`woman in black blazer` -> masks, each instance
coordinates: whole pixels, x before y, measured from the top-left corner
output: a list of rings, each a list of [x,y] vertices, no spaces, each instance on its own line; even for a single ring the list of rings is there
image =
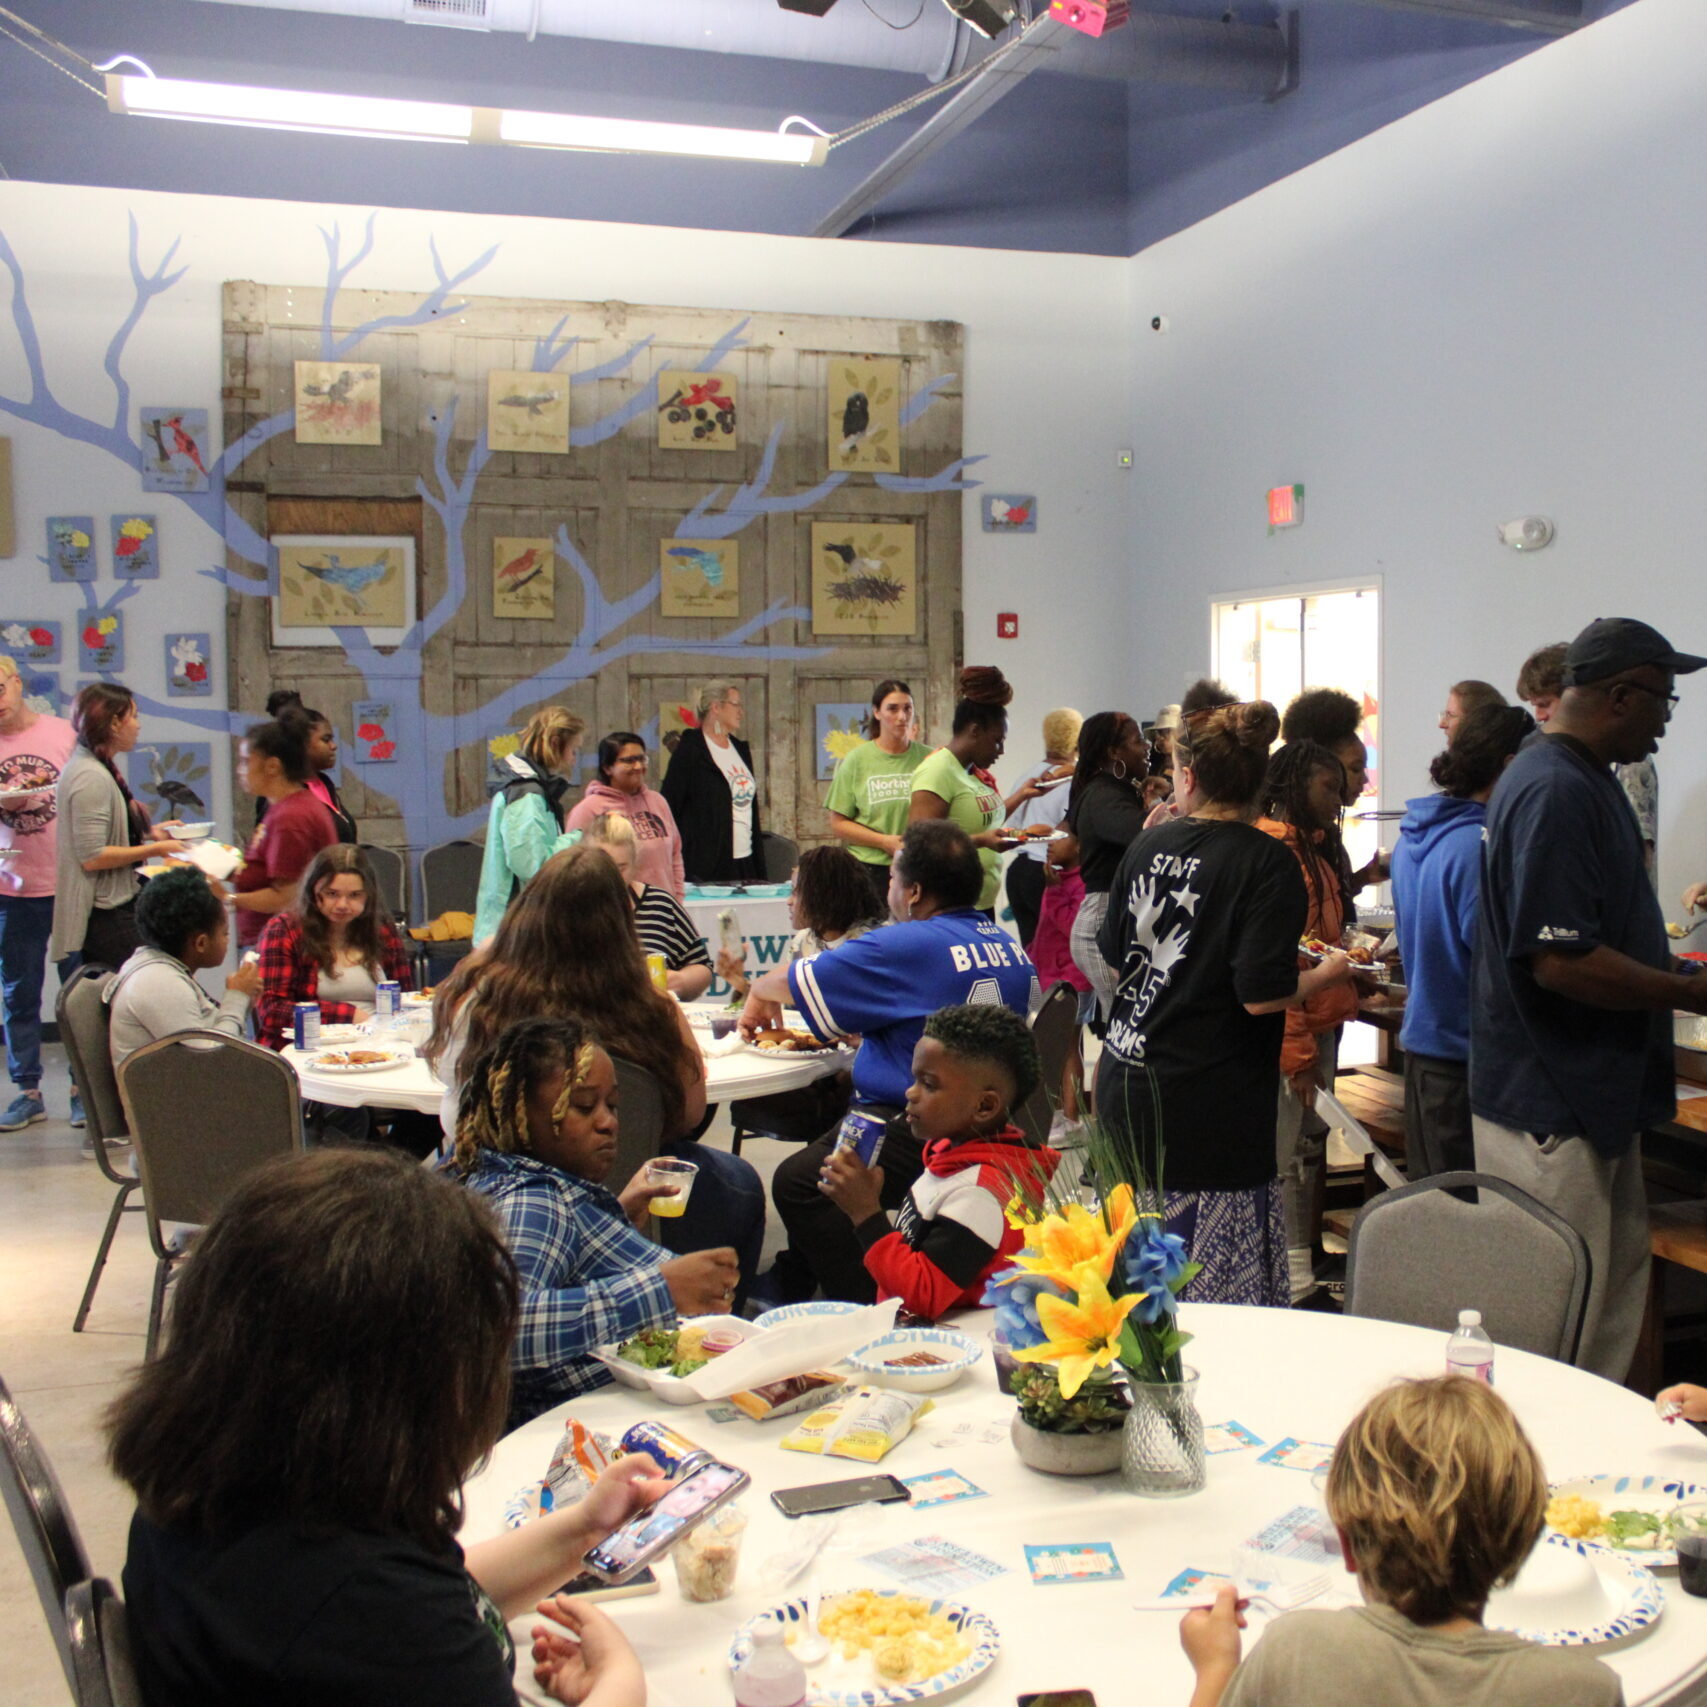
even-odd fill
[[[685,874],[690,883],[763,879],[764,870],[757,782],[749,744],[738,737],[745,711],[740,688],[729,681],[715,681],[702,688],[698,704],[700,727],[683,731],[660,786],[681,834]]]

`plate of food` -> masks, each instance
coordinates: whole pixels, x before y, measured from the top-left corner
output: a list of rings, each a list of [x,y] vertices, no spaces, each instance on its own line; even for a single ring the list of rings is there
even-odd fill
[[[1680,1518],[1674,1515],[1676,1507],[1685,1502],[1707,1499],[1707,1487],[1654,1475],[1637,1476],[1600,1474],[1551,1483],[1546,1518],[1548,1528],[1580,1547],[1619,1554],[1651,1568],[1677,1564],[1674,1538]]]
[[[430,986],[418,991],[407,991],[402,993],[400,999],[402,1007],[427,1009],[432,1006],[436,988]]]
[[[181,824],[172,832],[173,838],[181,842],[201,840],[210,836],[215,827],[213,820],[193,823]]]
[[[836,1316],[854,1313],[866,1307],[852,1302],[826,1299],[779,1306],[766,1311],[753,1319],[753,1327],[765,1330],[798,1320]]]
[[[702,1403],[684,1379],[706,1365],[712,1358],[761,1332],[755,1324],[730,1314],[695,1317],[675,1328],[649,1329],[617,1345],[598,1348],[593,1354],[621,1384],[648,1390],[668,1404],[687,1405]]]
[[[761,1032],[744,1045],[749,1049],[765,1055],[786,1054],[824,1054],[837,1052],[841,1045],[836,1041],[821,1041],[811,1032],[802,1028],[780,1027]]]
[[[952,1385],[981,1358],[983,1349],[978,1342],[965,1334],[951,1330],[932,1328],[899,1328],[860,1348],[846,1359],[853,1369],[876,1384],[910,1392],[933,1392]]]
[[[1665,1595],[1650,1569],[1634,1560],[1598,1547],[1585,1547],[1557,1535],[1547,1535],[1531,1554],[1512,1583],[1492,1593],[1484,1615],[1484,1625],[1548,1646],[1585,1646],[1618,1641],[1657,1622],[1664,1609]]]
[[[1000,1652],[999,1632],[988,1615],[957,1602],[925,1598],[898,1590],[858,1589],[824,1596],[817,1611],[818,1633],[830,1642],[830,1654],[807,1670],[807,1700],[829,1707],[893,1707],[946,1694],[984,1673]],[[765,1614],[783,1627],[785,1641],[795,1646],[806,1633],[812,1602],[800,1597],[773,1607]],[[728,1647],[728,1662],[733,1672],[752,1652],[751,1630],[756,1618],[745,1623]]]
[[[373,1072],[402,1066],[414,1059],[414,1049],[403,1046],[354,1045],[320,1050],[310,1058],[308,1065],[313,1071],[343,1074]]]

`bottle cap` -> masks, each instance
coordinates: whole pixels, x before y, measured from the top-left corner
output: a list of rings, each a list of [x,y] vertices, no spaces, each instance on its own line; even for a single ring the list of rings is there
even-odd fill
[[[1460,1327],[1469,1327],[1480,1326],[1482,1321],[1481,1313],[1474,1309],[1462,1309],[1457,1316]]]
[[[783,1645],[784,1633],[779,1621],[771,1617],[763,1616],[754,1621],[749,1635],[755,1648],[761,1646]]]

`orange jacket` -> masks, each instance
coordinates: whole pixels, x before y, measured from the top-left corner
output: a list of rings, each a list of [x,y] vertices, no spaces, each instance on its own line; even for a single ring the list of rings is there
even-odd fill
[[[1315,1036],[1357,1016],[1357,993],[1348,982],[1318,992],[1301,1005],[1287,1009],[1280,1071],[1288,1078],[1314,1067],[1319,1056]],[[1344,909],[1337,879],[1324,860],[1305,861],[1296,828],[1276,820],[1259,818],[1256,826],[1286,844],[1299,859],[1309,897],[1306,934],[1331,945],[1338,945],[1344,932]]]

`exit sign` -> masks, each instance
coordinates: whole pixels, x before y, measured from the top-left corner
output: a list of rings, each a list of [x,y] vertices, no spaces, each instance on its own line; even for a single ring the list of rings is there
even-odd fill
[[[1301,524],[1303,517],[1304,488],[1301,483],[1270,488],[1267,494],[1268,523],[1270,532],[1280,529],[1293,527]]]

